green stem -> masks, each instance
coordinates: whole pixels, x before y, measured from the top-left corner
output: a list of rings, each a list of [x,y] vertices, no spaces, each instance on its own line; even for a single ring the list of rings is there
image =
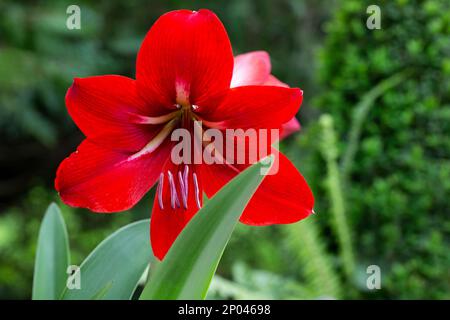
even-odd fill
[[[345,204],[341,184],[341,179],[337,162],[338,154],[335,134],[333,126],[333,120],[331,116],[326,114],[327,115],[322,115],[319,121],[322,127],[323,136],[323,140],[321,144],[321,151],[326,162],[327,170],[327,185],[331,201],[333,220],[333,227],[338,239],[344,272],[347,278],[351,280],[355,267],[355,260],[352,245],[352,240],[351,232],[348,226],[345,211]]]

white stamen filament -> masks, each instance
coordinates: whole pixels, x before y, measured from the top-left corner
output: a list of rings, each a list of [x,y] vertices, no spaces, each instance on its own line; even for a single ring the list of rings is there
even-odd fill
[[[188,188],[187,184],[185,185],[182,175],[181,171],[178,171],[178,177],[181,190],[181,195],[184,208],[187,209],[187,188]]]
[[[184,184],[186,187],[186,199],[188,199],[189,190],[188,185],[188,180],[189,168],[186,164],[185,166],[184,173]]]
[[[160,175],[157,193],[158,193],[158,199],[159,205],[162,210],[164,209],[163,202],[163,193],[164,179],[164,175],[162,172]]]
[[[173,176],[170,170],[168,170],[168,176],[170,185],[171,193],[171,205],[172,209],[175,209],[175,205],[178,209],[180,206],[180,205],[176,188]]]
[[[200,198],[200,192],[198,184],[197,176],[195,172],[193,173],[193,177],[195,192],[196,202],[198,209],[201,209]]]
[[[189,166],[186,165],[183,172],[181,170],[177,172],[178,179],[180,187],[181,197],[184,209],[187,210],[188,208],[189,180]],[[178,195],[175,178],[170,170],[167,171],[170,191],[171,205],[172,209],[180,208],[180,201]],[[160,173],[159,182],[157,189],[158,204],[161,210],[164,210],[163,199],[164,177],[164,173]],[[197,174],[194,172],[192,175],[195,195],[195,199],[198,209],[201,209],[201,203],[200,199],[201,195]]]

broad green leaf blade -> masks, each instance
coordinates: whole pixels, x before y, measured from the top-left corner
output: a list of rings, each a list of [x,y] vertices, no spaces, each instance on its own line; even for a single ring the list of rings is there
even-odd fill
[[[91,300],[102,300],[109,291],[111,288],[113,283],[110,281],[92,297]]]
[[[251,166],[236,177],[225,186],[211,199],[205,205],[192,219],[177,238],[161,264],[159,264],[141,295],[140,299],[204,299],[213,276],[226,245],[236,224],[244,209],[264,177],[262,170],[267,169],[267,159],[272,163],[273,157],[264,159],[265,165],[261,162]]]
[[[39,233],[35,264],[33,284],[32,297],[35,300],[54,300],[58,299],[66,286],[67,274],[66,272],[70,261],[70,255],[67,232],[64,220],[57,205],[52,203],[48,208],[41,224]]]
[[[134,292],[141,277],[149,263],[152,261],[153,257],[149,240],[149,221],[148,219],[132,223],[120,229],[101,242],[90,254],[80,266],[80,271],[81,289],[66,289],[63,294],[62,299],[73,300],[91,300],[96,299],[109,300],[130,299]]]

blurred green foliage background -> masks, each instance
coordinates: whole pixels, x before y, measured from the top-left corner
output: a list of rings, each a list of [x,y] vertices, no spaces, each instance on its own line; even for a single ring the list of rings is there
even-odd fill
[[[179,8],[209,8],[218,14],[228,31],[235,53],[266,49],[271,55],[274,74],[284,82],[304,90],[305,99],[298,117],[302,124],[302,131],[287,139],[281,146],[308,180],[315,194],[317,214],[304,221],[289,226],[253,227],[239,225],[224,255],[210,292],[210,298],[270,298],[291,299],[339,298],[450,299],[450,205],[450,3],[445,0],[338,1],[288,0],[169,1],[159,0],[96,1],[25,1],[1,0],[0,6],[0,298],[30,298],[35,249],[39,225],[48,204],[59,199],[52,185],[58,163],[72,152],[83,138],[64,109],[64,95],[74,77],[108,74],[134,75],[136,53],[147,30],[162,13]],[[103,216],[61,205],[68,227],[74,263],[79,263],[108,234],[131,221],[149,217],[153,192],[130,212]],[[377,264],[381,268],[382,286],[381,290],[368,290],[366,267]],[[81,30],[68,30],[66,9],[72,3],[81,7]],[[378,4],[381,10],[381,30],[369,30],[366,26],[369,4]]]

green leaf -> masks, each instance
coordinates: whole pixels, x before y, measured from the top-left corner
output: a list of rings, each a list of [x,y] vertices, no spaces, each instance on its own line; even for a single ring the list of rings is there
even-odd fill
[[[58,299],[66,286],[67,274],[66,272],[70,261],[70,255],[67,232],[63,217],[57,205],[53,203],[48,207],[40,228],[35,263],[32,296],[33,300],[54,300]]]
[[[141,295],[140,299],[204,299],[211,281],[224,250],[234,228],[245,207],[264,178],[262,173],[263,168],[267,168],[267,159],[272,165],[273,155],[247,169],[232,180],[211,199],[205,205],[192,219],[177,238],[162,263],[158,265]]]
[[[80,271],[81,289],[66,289],[63,294],[62,299],[73,300],[91,300],[95,299],[108,300],[131,299],[139,281],[147,266],[152,261],[153,257],[149,240],[149,220],[145,219],[128,225],[120,229],[101,242],[91,253],[80,266]]]
[[[110,281],[94,295],[91,299],[92,300],[102,300],[104,298],[111,288],[113,283],[114,282]]]

